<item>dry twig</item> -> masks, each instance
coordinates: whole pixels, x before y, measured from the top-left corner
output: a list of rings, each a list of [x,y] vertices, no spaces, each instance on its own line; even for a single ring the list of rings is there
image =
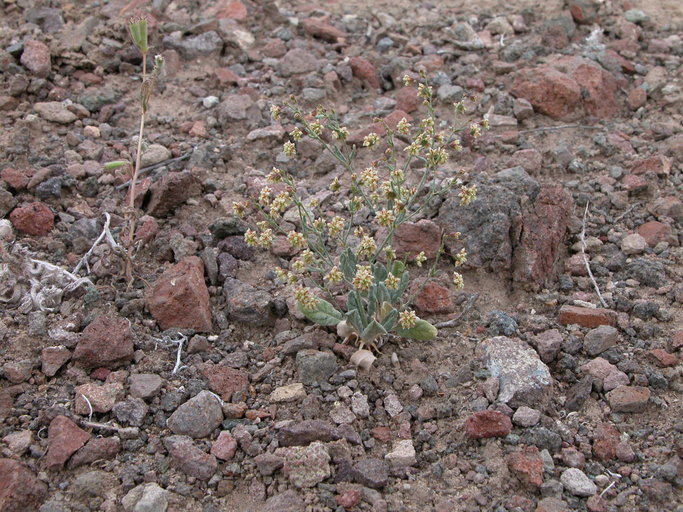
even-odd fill
[[[581,251],[582,255],[587,271],[587,272],[596,292],[602,306],[606,308],[608,307],[601,294],[600,290],[591,270],[588,259],[586,255],[585,250],[586,245],[585,240],[586,221],[589,205],[587,201],[586,207],[584,213],[582,225],[582,230],[580,234],[581,247]]]

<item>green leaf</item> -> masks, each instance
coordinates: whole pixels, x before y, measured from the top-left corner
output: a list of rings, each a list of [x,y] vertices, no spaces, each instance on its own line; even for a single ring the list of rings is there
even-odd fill
[[[397,289],[390,292],[391,298],[391,303],[397,303],[402,296],[405,292],[409,284],[409,272],[404,272],[402,276]]]
[[[386,313],[382,321],[382,326],[389,332],[395,328],[397,321],[399,315],[397,310],[393,308],[392,309],[390,304],[389,306],[391,309]],[[386,302],[383,304],[383,311],[384,309],[384,305],[389,305]]]
[[[354,289],[348,292],[347,306],[349,310],[356,309],[359,314],[361,314],[365,311],[362,300]]]
[[[362,321],[360,315],[357,309],[353,309],[348,311],[345,315],[347,322],[351,324],[355,328],[357,332],[361,332],[363,330],[361,329]]]
[[[134,44],[139,48],[142,53],[146,53],[148,50],[148,43],[147,20],[144,18],[141,18],[133,20],[129,23],[129,28]]]
[[[369,342],[373,341],[379,336],[387,333],[386,329],[378,322],[373,319],[363,331],[360,336],[362,341]]]
[[[378,303],[390,302],[391,298],[390,292],[384,283],[380,283],[376,286],[378,287],[377,295],[376,293]]]
[[[422,341],[434,339],[436,336],[438,331],[432,324],[422,319],[418,319],[416,325],[409,329],[404,329],[399,326],[396,330],[400,336]]]
[[[317,304],[312,308],[308,308],[299,302],[298,305],[300,311],[310,320],[322,326],[328,326],[335,325],[343,319],[343,315],[328,302],[319,298]]]
[[[405,264],[401,261],[397,260],[393,262],[391,273],[397,277],[401,277],[403,274],[405,270]]]
[[[346,248],[340,255],[340,266],[343,273],[346,279],[350,281],[355,277],[356,271],[357,260],[353,252],[350,248]]]
[[[119,161],[112,161],[105,163],[103,167],[105,171],[107,171],[114,170],[127,165],[131,165],[129,161],[125,161],[121,160]]]
[[[377,262],[372,265],[375,282],[380,282],[385,280],[388,274],[386,267],[381,263]]]
[[[379,302],[377,298],[377,285],[372,285],[368,292],[368,299],[367,297],[368,305],[367,310],[369,318],[373,316]]]

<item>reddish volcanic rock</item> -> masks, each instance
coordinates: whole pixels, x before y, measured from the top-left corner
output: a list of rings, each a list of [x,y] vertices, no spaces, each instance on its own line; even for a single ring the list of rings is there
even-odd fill
[[[466,432],[469,438],[474,439],[494,437],[504,437],[509,434],[512,428],[512,423],[509,417],[498,411],[487,410],[485,411],[476,412],[466,419]]]
[[[47,485],[36,478],[32,471],[23,464],[18,461],[3,457],[0,461],[0,476],[0,511],[3,512],[21,512],[33,510],[37,510],[47,497]]]
[[[18,207],[11,212],[10,219],[16,229],[33,236],[43,236],[48,234],[54,228],[54,214],[50,208],[45,204],[41,202],[36,202]]]
[[[47,469],[56,469],[64,465],[65,462],[90,439],[90,434],[80,428],[71,420],[64,416],[58,416],[51,421],[48,430],[48,451],[45,458],[45,462]]]
[[[84,330],[73,354],[73,360],[85,368],[103,367],[112,368],[128,363],[132,360],[134,350],[132,333],[130,327],[130,322],[126,319],[117,315],[101,315],[91,322]]]

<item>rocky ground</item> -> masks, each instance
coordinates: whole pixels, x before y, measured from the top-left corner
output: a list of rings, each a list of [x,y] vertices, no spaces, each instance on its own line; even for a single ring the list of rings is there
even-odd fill
[[[552,1],[531,10],[529,2],[377,2],[320,3],[112,1],[94,4],[5,0],[0,28],[0,209],[3,250],[0,268],[0,511],[439,511],[683,511],[683,414],[681,401],[683,165],[683,16],[679,2]],[[468,115],[489,114],[491,130],[476,140],[463,137],[464,151],[438,177],[465,169],[480,195],[468,208],[448,196],[398,237],[407,249],[435,250],[442,232],[462,231],[462,242],[448,244],[449,255],[464,246],[469,253],[463,292],[449,285],[450,257],[440,261],[437,279],[419,290],[413,302],[422,316],[447,324],[434,342],[387,343],[371,371],[355,370],[335,334],[306,323],[294,308],[290,292],[275,281],[272,268],[289,265],[293,250],[279,239],[271,252],[251,250],[242,240],[245,224],[232,216],[231,202],[253,195],[274,163],[297,174],[303,194],[320,196],[329,212],[341,206],[324,193],[331,179],[344,173],[309,140],[300,141],[296,160],[281,153],[290,127],[270,120],[270,105],[296,95],[304,105],[334,107],[357,139],[373,129],[374,118],[420,118],[424,113],[414,87],[403,87],[401,76],[426,71],[445,106],[437,111],[442,120],[452,116],[451,102],[475,95]],[[151,102],[140,207],[134,286],[127,291],[119,261],[105,240],[93,245],[107,224],[116,240],[124,219],[125,177],[102,163],[134,155],[141,58],[127,38],[125,19],[140,11],[149,14],[154,52],[163,54],[167,66]],[[92,285],[68,274],[94,246],[77,274]]]

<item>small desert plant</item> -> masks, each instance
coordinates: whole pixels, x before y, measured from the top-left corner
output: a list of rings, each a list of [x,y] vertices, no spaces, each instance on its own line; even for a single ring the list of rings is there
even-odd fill
[[[133,245],[136,223],[135,199],[136,193],[136,185],[138,178],[141,164],[146,116],[149,106],[149,101],[164,61],[160,55],[155,55],[152,72],[147,74],[147,54],[149,50],[148,38],[147,21],[143,16],[129,21],[128,26],[133,42],[142,54],[142,78],[140,93],[140,121],[135,162],[123,161],[115,161],[105,164],[105,170],[113,170],[122,166],[129,170],[130,178],[130,184],[125,213],[126,222],[125,235],[122,236],[125,262],[125,277],[129,287],[133,280]]]
[[[460,134],[464,130],[436,120],[433,88],[419,82],[418,93],[426,106],[427,115],[414,126],[403,117],[394,127],[382,122],[381,135],[371,132],[363,138],[362,146],[371,150],[384,144],[382,157],[359,171],[354,165],[358,152],[356,146],[347,144],[348,129],[341,125],[335,113],[320,107],[308,116],[294,101],[285,106],[297,123],[283,149],[288,157],[296,157],[296,143],[305,135],[316,141],[338,161],[345,170],[343,179],[334,178],[329,187],[333,193],[342,194],[348,186],[344,215],[325,212],[315,199],[305,200],[297,191],[296,178],[290,173],[275,167],[267,177],[272,186],[265,186],[251,203],[234,203],[235,212],[243,216],[251,207],[262,218],[244,236],[250,246],[269,247],[277,233],[284,235],[293,248],[300,250],[290,269],[277,268],[278,278],[295,287],[294,294],[299,309],[307,318],[322,326],[337,326],[337,333],[347,341],[354,341],[370,365],[374,357],[365,347],[377,349],[377,340],[388,334],[419,340],[428,340],[437,336],[436,328],[406,306],[411,302],[406,297],[411,283],[406,260],[399,259],[392,245],[397,228],[404,223],[416,220],[435,197],[459,187],[460,201],[466,205],[475,198],[476,186],[465,186],[458,175],[438,181],[436,171],[447,165],[449,153],[461,151]],[[472,136],[477,137],[487,121],[467,125]],[[466,261],[465,250],[453,256],[457,267]],[[299,229],[284,231],[284,217],[295,223]],[[453,280],[456,288],[463,288],[462,276],[454,271]],[[421,251],[412,262],[421,267],[427,258]],[[282,108],[273,105],[271,112],[276,120],[284,113]],[[460,102],[455,105],[456,113],[464,113],[464,104]],[[345,296],[345,312],[340,311],[338,306]]]

